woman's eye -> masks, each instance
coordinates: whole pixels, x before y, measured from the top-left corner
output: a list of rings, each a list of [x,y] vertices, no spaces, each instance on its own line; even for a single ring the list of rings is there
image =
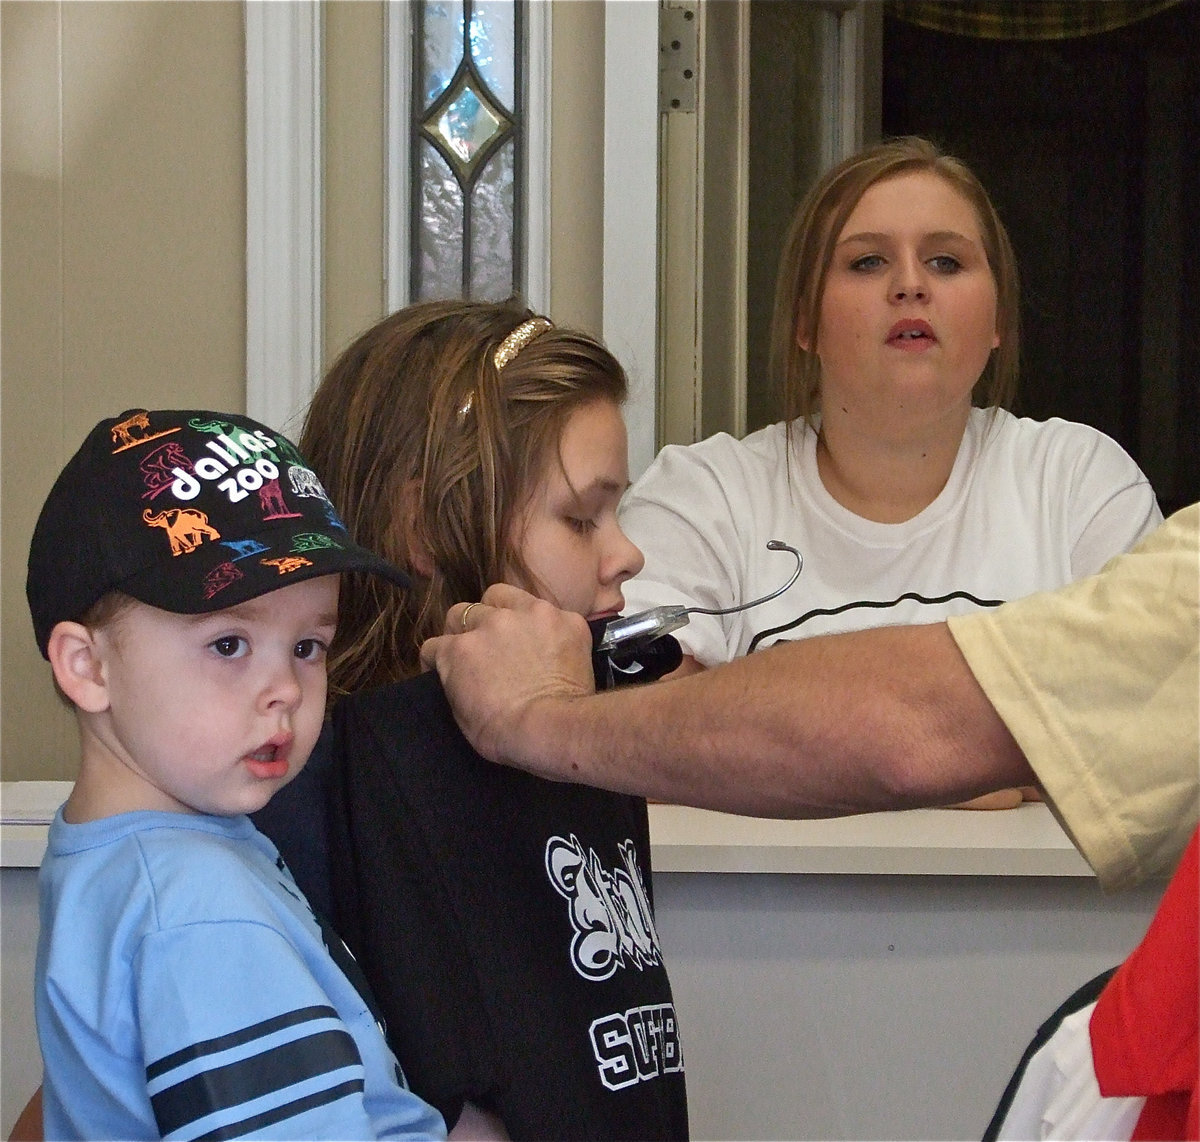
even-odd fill
[[[962,269],[962,263],[955,257],[951,255],[939,255],[929,259],[929,263],[938,273],[947,274],[952,274],[957,272]]]
[[[225,658],[236,658],[244,656],[249,650],[249,645],[246,639],[240,636],[224,636],[209,644],[218,655]]]
[[[324,657],[328,649],[326,643],[316,638],[301,639],[295,646],[294,653],[296,658],[309,661],[319,661]]]
[[[567,522],[569,527],[578,534],[584,535],[594,530],[598,525],[594,520],[585,518],[572,517],[568,517]]]
[[[876,254],[869,254],[854,259],[850,262],[849,267],[853,272],[869,272],[880,267],[884,262],[883,256]]]

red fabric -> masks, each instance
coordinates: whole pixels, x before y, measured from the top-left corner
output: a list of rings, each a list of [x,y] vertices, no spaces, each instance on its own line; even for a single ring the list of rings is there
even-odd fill
[[[1132,1134],[1133,1139],[1194,1140],[1198,1139],[1198,1024],[1200,1017],[1200,872],[1198,868],[1199,829],[1194,834],[1141,943],[1116,972],[1100,996],[1089,1024],[1097,1080],[1103,1097],[1146,1096],[1147,1102]]]

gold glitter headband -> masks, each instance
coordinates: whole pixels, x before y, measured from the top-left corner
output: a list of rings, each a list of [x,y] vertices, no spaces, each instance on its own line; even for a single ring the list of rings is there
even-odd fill
[[[545,317],[534,317],[525,321],[507,335],[495,351],[493,358],[496,369],[500,371],[525,347],[532,341],[546,331],[553,328],[553,323]]]
[[[493,361],[497,371],[501,371],[516,355],[534,339],[553,327],[553,323],[548,319],[543,317],[534,317],[523,322],[505,337],[493,354]],[[460,425],[471,411],[474,399],[474,390],[470,390],[457,412],[457,418]]]

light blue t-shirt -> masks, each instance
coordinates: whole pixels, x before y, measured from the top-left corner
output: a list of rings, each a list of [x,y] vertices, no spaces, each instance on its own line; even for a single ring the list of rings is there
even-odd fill
[[[326,947],[323,930],[270,841],[246,818],[140,811],[80,824],[65,824],[60,810],[52,826],[39,880],[41,928],[37,953],[35,1010],[44,1065],[44,1138],[445,1138],[440,1114],[410,1092],[369,1006]]]

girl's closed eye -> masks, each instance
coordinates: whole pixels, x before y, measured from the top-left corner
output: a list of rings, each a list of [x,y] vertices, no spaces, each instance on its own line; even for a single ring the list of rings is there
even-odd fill
[[[585,535],[595,530],[598,526],[597,521],[593,518],[585,517],[567,516],[566,521],[569,527],[578,534]]]
[[[243,657],[248,654],[250,649],[248,640],[241,636],[231,635],[226,635],[213,640],[209,645],[219,657],[232,659]]]

